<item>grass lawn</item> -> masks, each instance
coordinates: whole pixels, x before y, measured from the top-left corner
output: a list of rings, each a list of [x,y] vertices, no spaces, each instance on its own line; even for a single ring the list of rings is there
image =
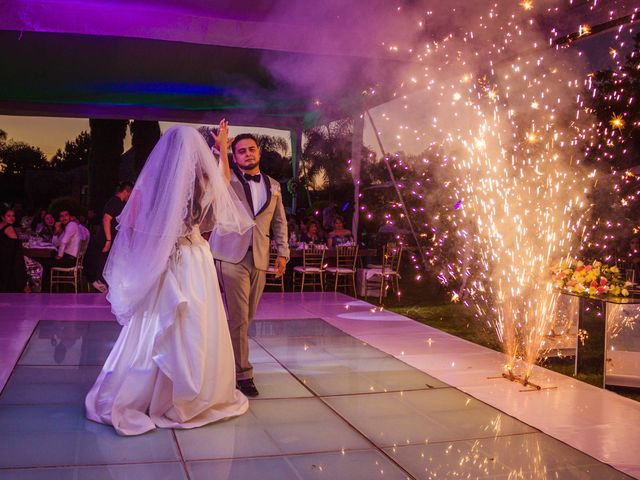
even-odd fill
[[[450,303],[442,289],[439,285],[427,282],[415,283],[406,276],[401,283],[402,294],[399,299],[391,296],[385,300],[385,308],[408,317],[425,324],[459,337],[501,352],[501,347],[496,334],[487,327],[474,319],[472,309],[460,304]],[[594,372],[574,375],[574,358],[554,358],[548,360],[543,366],[557,372],[571,376],[587,383],[601,387],[603,379],[602,374],[597,372],[597,367]],[[591,337],[587,340],[585,356],[587,362],[596,366],[602,365],[601,340],[595,337]],[[640,390],[634,389],[608,388],[635,401],[640,401]]]

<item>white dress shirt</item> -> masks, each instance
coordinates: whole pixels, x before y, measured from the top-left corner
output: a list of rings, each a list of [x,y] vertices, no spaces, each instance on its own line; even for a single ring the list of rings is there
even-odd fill
[[[86,228],[75,221],[70,221],[65,227],[63,233],[58,236],[54,236],[52,242],[58,249],[58,256],[61,257],[66,253],[74,257],[78,256],[81,241],[88,241],[90,235],[89,232]]]
[[[267,196],[266,183],[267,179],[264,174],[259,173],[261,177],[260,182],[257,182],[249,180],[248,183],[250,187],[251,194],[254,212],[255,216],[262,208],[267,200]]]

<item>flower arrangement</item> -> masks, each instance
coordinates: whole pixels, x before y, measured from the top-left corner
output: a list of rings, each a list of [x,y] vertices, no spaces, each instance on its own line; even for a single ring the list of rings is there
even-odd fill
[[[582,261],[577,261],[569,262],[563,261],[560,266],[553,270],[552,279],[555,287],[569,293],[578,294],[588,296],[596,296],[625,297],[629,296],[629,290],[626,288],[631,285],[622,279],[622,275],[618,267],[605,264],[599,261],[595,261],[590,264],[586,264]]]

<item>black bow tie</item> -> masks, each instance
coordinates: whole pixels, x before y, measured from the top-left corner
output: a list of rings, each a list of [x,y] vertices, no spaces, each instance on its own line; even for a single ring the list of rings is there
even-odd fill
[[[253,181],[257,183],[260,183],[261,179],[261,175],[259,174],[253,175],[246,173],[243,174],[243,175],[246,181]]]

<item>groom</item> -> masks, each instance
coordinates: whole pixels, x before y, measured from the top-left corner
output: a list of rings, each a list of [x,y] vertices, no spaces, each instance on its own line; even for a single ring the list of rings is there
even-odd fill
[[[235,357],[237,388],[250,397],[256,397],[259,393],[253,381],[253,368],[249,360],[248,331],[264,289],[266,272],[269,263],[270,241],[274,241],[277,247],[278,255],[275,265],[278,277],[283,274],[289,257],[287,224],[279,182],[260,172],[260,151],[255,137],[250,134],[240,134],[234,138],[231,148],[235,163],[232,167],[230,183],[247,210],[254,218],[255,226],[237,239],[212,234],[209,241],[219,275],[227,310],[228,321]]]

